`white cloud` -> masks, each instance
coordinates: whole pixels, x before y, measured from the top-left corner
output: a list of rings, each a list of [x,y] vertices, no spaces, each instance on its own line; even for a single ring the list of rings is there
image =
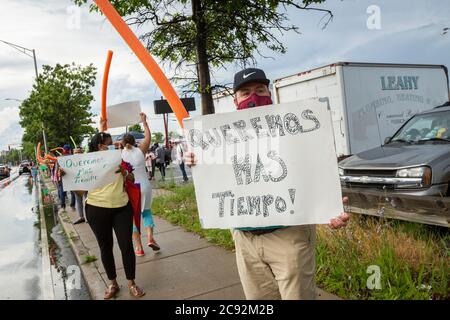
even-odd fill
[[[0,110],[0,150],[7,148],[8,144],[21,144],[21,138],[23,131],[18,123],[20,119],[19,116],[19,111],[18,107],[7,107]]]

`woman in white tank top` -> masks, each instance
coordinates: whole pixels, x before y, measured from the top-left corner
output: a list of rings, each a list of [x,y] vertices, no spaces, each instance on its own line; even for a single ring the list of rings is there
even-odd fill
[[[122,140],[122,144],[124,147],[122,154],[122,159],[126,162],[130,163],[134,169],[133,173],[135,178],[135,183],[140,183],[141,195],[141,211],[143,226],[146,231],[148,240],[147,245],[155,251],[161,250],[159,246],[156,242],[153,236],[154,223],[151,210],[152,190],[145,167],[145,155],[151,143],[151,133],[144,113],[140,113],[141,119],[143,124],[145,137],[143,142],[137,148],[134,136],[130,134],[126,134]],[[135,254],[138,256],[143,256],[144,254],[141,238],[137,228],[133,225],[133,237],[135,244]]]

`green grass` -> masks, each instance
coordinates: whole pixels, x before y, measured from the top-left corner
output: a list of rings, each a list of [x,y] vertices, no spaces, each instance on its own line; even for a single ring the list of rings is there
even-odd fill
[[[166,174],[165,179],[163,182],[161,179],[161,175],[158,169],[156,167],[155,176],[155,180],[152,181],[153,187],[154,188],[160,188],[168,190],[172,190],[176,188],[177,187],[174,176],[173,168],[169,167],[171,168],[166,168]]]
[[[182,226],[187,230],[195,233],[205,238],[209,241],[230,250],[234,249],[234,242],[233,242],[230,230],[214,229],[202,229],[199,222],[196,203],[195,199],[194,188],[192,184],[188,184],[171,189],[176,193],[169,196],[160,197],[153,199],[152,212],[156,215],[160,216],[173,223]]]
[[[97,259],[98,258],[94,255],[88,255],[84,256],[84,262],[85,264],[95,262]]]
[[[352,215],[350,224],[344,229],[332,230],[325,226],[318,226],[317,233],[316,259],[317,263],[316,281],[319,287],[346,299],[450,299],[449,289],[450,277],[450,234],[449,229],[424,225],[396,220],[391,220],[359,215]],[[235,249],[230,230],[202,229],[199,224],[193,184],[170,188],[175,194],[153,199],[153,213],[183,227],[187,230],[198,234],[213,243],[230,250]],[[367,289],[367,281],[371,274],[366,272],[369,266],[379,266],[381,277],[381,289]]]

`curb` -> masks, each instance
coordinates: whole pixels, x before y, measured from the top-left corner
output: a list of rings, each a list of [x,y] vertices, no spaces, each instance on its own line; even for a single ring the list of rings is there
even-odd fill
[[[104,291],[106,284],[100,274],[95,264],[96,263],[85,263],[83,257],[89,254],[89,250],[84,245],[77,232],[71,222],[66,212],[62,212],[57,214],[58,219],[75,256],[85,281],[87,289],[88,288],[91,299],[96,300],[103,300],[103,296],[99,295],[99,293]],[[43,180],[45,186],[48,188],[45,180]],[[53,188],[48,190],[55,190]]]
[[[40,242],[42,258],[42,273],[43,275],[42,280],[42,284],[43,300],[54,300],[55,297],[53,287],[53,283],[51,271],[49,252],[48,240],[46,224],[46,220],[43,201],[42,194],[41,181],[43,181],[45,186],[45,180],[43,180],[41,175],[39,175],[39,181],[36,182],[38,189],[38,196],[40,219],[40,228],[41,240]],[[48,287],[50,283],[51,287]]]
[[[100,274],[94,262],[88,263],[84,261],[83,257],[89,254],[89,249],[85,247],[77,232],[73,226],[66,212],[62,212],[64,213],[58,214],[58,218],[67,236],[68,241],[71,246],[81,270],[92,300],[103,300],[103,296],[99,295],[99,292],[103,292],[106,287],[106,284]]]

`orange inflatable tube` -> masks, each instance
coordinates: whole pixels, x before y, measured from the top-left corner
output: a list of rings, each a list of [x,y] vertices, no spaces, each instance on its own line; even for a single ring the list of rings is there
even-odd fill
[[[106,63],[103,75],[102,89],[101,106],[101,116],[102,120],[107,120],[106,108],[107,98],[107,89],[109,72],[113,53],[111,50],[108,50]],[[107,124],[106,122],[104,130],[107,130]]]
[[[49,154],[45,155],[44,159],[47,160],[55,161],[56,163],[57,159],[58,158],[48,155]]]
[[[43,162],[44,164],[44,160],[41,156],[40,147],[41,149],[41,144],[40,141],[37,145],[37,161],[42,164]]]
[[[108,0],[93,0],[132,50],[150,74],[160,89],[162,93],[167,100],[171,108],[175,114],[181,127],[183,127],[182,119],[189,116],[181,101],[166,76],[156,62],[122,18]]]

